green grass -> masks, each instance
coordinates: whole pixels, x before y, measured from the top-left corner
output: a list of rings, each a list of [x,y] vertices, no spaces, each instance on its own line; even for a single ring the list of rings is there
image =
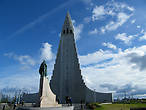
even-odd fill
[[[107,104],[103,105],[100,105],[102,106],[95,109],[96,110],[130,110],[130,108],[139,108],[146,107],[146,104]]]

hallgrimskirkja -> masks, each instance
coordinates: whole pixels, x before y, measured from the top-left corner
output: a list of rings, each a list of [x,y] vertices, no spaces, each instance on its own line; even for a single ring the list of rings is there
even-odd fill
[[[82,78],[80,66],[77,54],[74,36],[74,29],[69,12],[68,12],[65,19],[61,34],[61,37],[59,46],[56,61],[54,67],[53,74],[50,82],[50,86],[53,92],[54,92],[61,102],[61,103],[65,103],[65,97],[71,97],[73,103],[80,103],[81,101],[86,102],[112,102],[112,93],[101,93],[90,90],[85,84]],[[92,73],[91,74],[92,76]]]

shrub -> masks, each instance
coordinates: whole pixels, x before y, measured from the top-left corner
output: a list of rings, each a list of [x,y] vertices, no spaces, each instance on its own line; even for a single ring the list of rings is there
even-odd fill
[[[89,103],[91,104],[87,104],[87,108],[91,109],[95,109],[101,107],[98,103]]]

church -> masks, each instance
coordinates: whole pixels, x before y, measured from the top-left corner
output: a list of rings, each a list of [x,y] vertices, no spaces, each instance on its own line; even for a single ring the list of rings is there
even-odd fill
[[[75,43],[74,34],[74,28],[69,13],[67,13],[62,30],[61,35],[60,43],[59,46],[56,60],[54,66],[53,74],[50,81],[50,86],[52,90],[56,95],[59,99],[61,103],[65,103],[65,97],[71,97],[73,103],[80,103],[81,101],[86,102],[112,102],[112,93],[101,93],[90,90],[85,84],[81,74],[81,71],[78,57]]]
[[[74,36],[74,28],[69,13],[67,13],[63,26],[61,33],[61,37],[57,54],[56,56],[57,56],[55,61],[53,73],[50,82],[50,87],[52,91],[56,96],[60,103],[62,104],[66,103],[66,97],[71,97],[72,101],[72,103],[78,103],[85,102],[83,103],[100,102],[112,102],[112,93],[104,93],[96,92],[91,90],[86,86],[81,74],[81,71],[79,61],[77,54],[76,46]],[[24,102],[29,103],[35,103],[38,99],[38,93],[34,93],[36,94],[24,94],[23,97]]]

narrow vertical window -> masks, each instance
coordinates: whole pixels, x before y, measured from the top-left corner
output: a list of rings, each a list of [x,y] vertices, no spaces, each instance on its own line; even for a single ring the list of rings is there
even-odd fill
[[[67,34],[69,33],[68,30],[69,31],[67,27]]]
[[[63,34],[65,34],[65,30],[63,30]]]

